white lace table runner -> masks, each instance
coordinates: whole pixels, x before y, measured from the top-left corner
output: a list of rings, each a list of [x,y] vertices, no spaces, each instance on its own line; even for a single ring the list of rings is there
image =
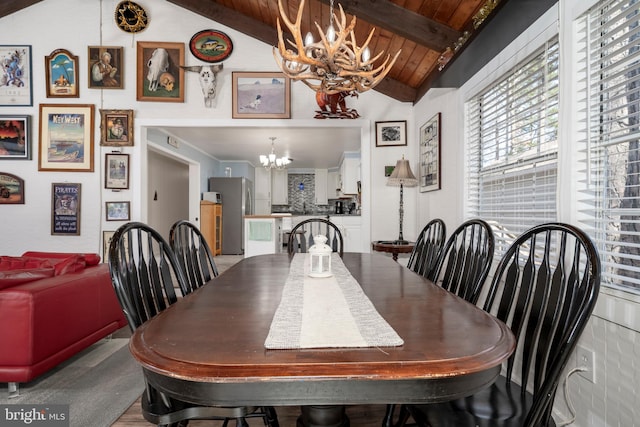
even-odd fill
[[[313,278],[308,276],[308,253],[295,254],[291,264],[290,272],[284,287],[281,302],[275,313],[265,344],[266,349],[326,348],[347,347],[382,347],[403,345],[403,341],[385,320],[380,315],[345,266],[338,254],[332,254],[332,268],[333,276],[328,278]]]

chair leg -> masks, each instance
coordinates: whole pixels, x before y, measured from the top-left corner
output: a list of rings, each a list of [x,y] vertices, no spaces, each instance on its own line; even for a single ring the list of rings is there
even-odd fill
[[[386,408],[386,411],[383,420],[382,427],[393,427],[393,417],[395,409],[395,405],[393,404],[388,404]]]
[[[246,418],[237,418],[236,421],[236,427],[249,427],[249,425],[245,419]]]
[[[264,408],[265,415],[264,420],[264,422],[266,426],[271,427],[279,427],[279,423],[278,421],[277,414],[274,407],[268,406]]]
[[[401,405],[399,414],[398,421],[395,425],[397,427],[401,427],[405,426],[411,414],[410,413],[406,405]]]

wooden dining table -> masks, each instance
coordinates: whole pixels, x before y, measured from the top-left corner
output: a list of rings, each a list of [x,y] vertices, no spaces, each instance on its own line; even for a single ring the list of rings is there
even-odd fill
[[[342,261],[378,312],[403,340],[404,344],[394,347],[314,348],[278,350],[265,349],[265,342],[288,276],[292,257],[287,254],[261,255],[244,259],[207,284],[185,297],[137,329],[130,340],[130,350],[152,385],[174,397],[197,404],[223,406],[302,406],[302,414],[297,425],[330,425],[340,416],[344,426],[350,425],[344,414],[344,405],[441,402],[470,395],[490,385],[499,374],[501,364],[514,350],[514,338],[509,328],[494,317],[381,254],[375,253],[345,253]]]

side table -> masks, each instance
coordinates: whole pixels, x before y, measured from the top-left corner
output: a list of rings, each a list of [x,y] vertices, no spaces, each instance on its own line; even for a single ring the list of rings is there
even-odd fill
[[[374,251],[392,253],[393,260],[397,261],[399,253],[412,253],[415,243],[416,242],[409,242],[405,244],[399,244],[392,241],[372,241],[372,247]]]

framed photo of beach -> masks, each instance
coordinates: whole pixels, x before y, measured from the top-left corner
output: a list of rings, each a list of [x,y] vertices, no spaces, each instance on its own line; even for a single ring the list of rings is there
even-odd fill
[[[11,107],[20,106],[33,106],[33,101],[32,94],[33,90],[32,73],[32,54],[30,45],[0,45],[0,64],[5,64],[0,75],[0,107],[7,106]]]
[[[94,172],[94,104],[39,104],[39,160],[38,171]]]
[[[291,118],[290,105],[290,79],[280,72],[232,72],[232,118]]]
[[[0,160],[4,159],[13,160],[27,160],[31,159],[31,141],[30,116],[22,115],[0,115]]]

